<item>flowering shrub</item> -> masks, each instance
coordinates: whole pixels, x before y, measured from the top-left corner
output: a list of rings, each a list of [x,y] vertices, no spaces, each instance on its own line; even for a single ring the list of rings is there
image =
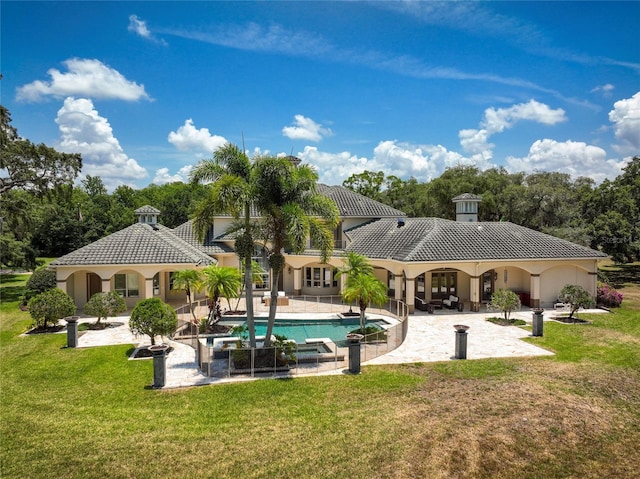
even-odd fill
[[[617,291],[609,285],[605,283],[598,283],[597,292],[597,302],[605,306],[612,307],[619,307],[623,299],[623,295]]]

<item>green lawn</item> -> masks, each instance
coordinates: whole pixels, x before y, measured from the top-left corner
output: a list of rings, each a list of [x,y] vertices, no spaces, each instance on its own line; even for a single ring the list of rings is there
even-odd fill
[[[153,379],[152,361],[127,361],[128,345],[85,349],[67,349],[65,334],[19,337],[31,320],[16,307],[26,276],[1,276],[0,366],[1,370],[0,478],[345,478],[556,478],[636,477],[640,451],[640,286],[628,283],[622,291],[630,293],[620,309],[609,315],[592,315],[590,325],[545,324],[545,337],[527,339],[557,352],[554,357],[482,360],[391,366],[363,367],[362,374],[260,381],[166,391],[149,389]]]

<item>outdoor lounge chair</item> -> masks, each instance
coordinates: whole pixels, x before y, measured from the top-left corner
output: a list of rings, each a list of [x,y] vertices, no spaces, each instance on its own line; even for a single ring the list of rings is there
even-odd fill
[[[428,311],[429,309],[429,303],[423,299],[416,296],[415,299],[414,304],[415,308],[421,311]]]
[[[442,302],[443,306],[449,309],[456,309],[459,311],[463,311],[464,307],[464,303],[460,301],[459,297],[452,295],[450,295],[448,299],[446,299],[442,300]]]

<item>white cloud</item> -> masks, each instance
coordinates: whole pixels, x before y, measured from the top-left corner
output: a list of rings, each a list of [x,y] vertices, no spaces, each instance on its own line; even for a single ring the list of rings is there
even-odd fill
[[[128,101],[136,101],[143,98],[148,99],[144,86],[128,80],[116,70],[95,59],[85,59],[73,58],[63,62],[69,71],[65,73],[53,68],[46,73],[52,78],[50,82],[36,80],[17,89],[17,100],[22,101],[37,102],[49,96],[60,98],[72,96],[78,96],[99,99],[116,99]]]
[[[328,184],[340,184],[353,174],[359,174],[366,170],[375,172],[382,171],[387,176],[393,175],[405,179],[413,177],[422,182],[430,180],[440,175],[445,168],[460,165],[473,165],[479,168],[484,169],[494,166],[488,160],[480,155],[466,157],[456,152],[447,150],[443,145],[414,145],[393,140],[385,140],[378,143],[374,150],[371,158],[359,157],[348,152],[331,153],[319,151],[317,147],[308,146],[296,156],[317,169],[321,182]]]
[[[224,145],[227,141],[224,137],[216,135],[212,135],[207,128],[196,129],[192,119],[187,119],[184,124],[175,131],[170,132],[168,136],[168,141],[174,145],[178,149],[182,151],[192,150],[198,153],[203,153],[212,154],[215,150]]]
[[[176,182],[188,183],[189,179],[189,175],[194,165],[188,165],[183,167],[175,174],[171,175],[168,168],[164,167],[157,170],[154,178],[152,181],[152,183],[159,185]]]
[[[615,88],[614,85],[607,83],[609,84],[599,85],[597,86],[591,90],[591,93],[597,93],[602,92],[603,96],[607,97],[611,96],[612,93]]]
[[[485,110],[483,119],[480,125],[481,129],[466,129],[459,132],[461,146],[467,151],[474,153],[481,153],[485,156],[490,155],[494,145],[488,142],[489,137],[512,127],[521,120],[526,120],[549,125],[553,125],[567,120],[564,110],[560,108],[553,110],[548,105],[532,100],[528,102],[514,105],[508,108],[489,108]]]
[[[640,91],[630,98],[621,100],[614,103],[614,108],[609,113],[609,119],[614,125],[615,136],[621,143],[614,146],[615,150],[623,154],[637,154],[640,149]]]
[[[135,159],[129,158],[121,147],[118,140],[114,137],[112,129],[106,118],[100,116],[94,106],[91,100],[83,98],[75,99],[70,97],[66,99],[57,114],[56,122],[59,127],[61,138],[57,148],[61,151],[71,153],[81,153],[83,160],[82,175],[100,176],[107,187],[111,187],[128,181],[144,179],[147,175],[147,171],[137,163]]]
[[[570,174],[573,177],[587,176],[593,178],[596,182],[600,182],[607,178],[612,178],[620,174],[625,161],[618,161],[606,158],[606,152],[602,148],[581,142],[570,141],[560,142],[550,139],[536,140],[531,146],[528,155],[522,158],[508,157],[507,162],[509,169],[513,172],[556,171]]]
[[[128,31],[132,32],[146,39],[163,45],[167,45],[167,42],[165,40],[156,38],[149,29],[145,21],[141,20],[135,15],[130,15],[129,20]]]
[[[283,135],[294,140],[305,140],[318,142],[324,138],[333,134],[331,130],[317,123],[313,120],[302,115],[298,114],[294,116],[294,122],[295,126],[287,126],[282,129]]]

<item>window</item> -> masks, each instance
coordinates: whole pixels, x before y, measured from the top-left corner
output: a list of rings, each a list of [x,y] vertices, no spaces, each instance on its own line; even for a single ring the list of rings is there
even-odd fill
[[[457,287],[457,272],[433,272],[431,277],[432,281],[431,288],[432,289],[431,294],[432,299],[440,299],[447,298],[451,295],[456,295]]]
[[[139,282],[137,273],[128,273],[126,274],[118,274],[114,275],[114,287],[115,291],[123,297],[139,297]]]
[[[305,270],[305,287],[325,288],[336,287],[338,286],[338,282],[335,276],[335,269],[330,267],[307,267]]]
[[[160,277],[159,273],[156,273],[153,278],[153,295],[155,296],[159,296],[160,294]]]

